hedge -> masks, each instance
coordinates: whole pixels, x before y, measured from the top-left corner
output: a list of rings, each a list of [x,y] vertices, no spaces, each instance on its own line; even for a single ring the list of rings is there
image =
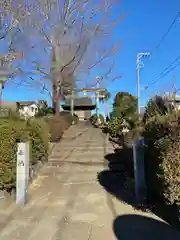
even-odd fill
[[[174,205],[180,205],[180,118],[178,112],[173,113],[164,115],[157,115],[148,120],[145,126],[144,132],[145,148],[145,171],[146,181],[148,193],[148,198],[153,202],[157,202],[157,200],[162,200],[169,204]]]
[[[55,142],[59,141],[64,133],[69,127],[72,123],[73,118],[69,112],[63,112],[58,115],[60,116],[55,115],[50,117],[46,117],[34,119],[30,119],[26,121],[17,117],[12,117],[0,119],[0,190],[10,191],[16,188],[16,164],[17,146],[18,142],[30,141],[30,167],[36,165],[40,161],[42,162],[48,160],[48,150],[50,141]],[[77,123],[78,118],[74,115],[74,119]]]
[[[92,125],[96,125],[97,121],[97,114],[93,114],[90,118],[90,123],[91,121]],[[101,124],[105,123],[104,122],[104,118],[103,115],[100,114],[99,116]]]
[[[0,190],[10,191],[15,188],[16,184],[16,161],[17,147],[17,143],[21,141],[30,141],[30,164],[35,165],[39,161],[46,161],[48,158],[49,136],[49,132],[47,124],[42,120],[32,120],[26,121],[18,119],[1,119],[0,122]]]

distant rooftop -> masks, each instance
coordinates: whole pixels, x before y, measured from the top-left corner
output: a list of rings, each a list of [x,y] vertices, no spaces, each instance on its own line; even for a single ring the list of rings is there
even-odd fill
[[[174,98],[176,102],[177,100],[179,103],[180,99],[180,95],[175,94],[174,96],[174,93],[172,93],[166,92],[162,97],[169,101],[174,101]]]
[[[77,95],[74,99],[74,110],[91,110],[95,109],[96,105],[92,103],[92,99],[88,97],[77,97]],[[71,97],[70,99],[69,97],[65,99],[65,104],[62,105],[62,108],[65,110],[70,110],[71,104]]]
[[[145,111],[145,106],[141,106],[140,109],[140,114],[143,115]]]

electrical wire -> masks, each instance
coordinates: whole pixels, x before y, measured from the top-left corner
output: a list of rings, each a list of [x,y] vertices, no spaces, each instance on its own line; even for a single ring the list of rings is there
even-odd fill
[[[180,58],[180,56],[178,56],[172,63],[168,65],[169,66],[165,68],[160,74],[158,78],[153,81],[147,86],[145,88],[146,91],[148,88],[156,83],[162,79],[172,71],[178,67],[180,66],[180,63],[177,63],[174,67],[173,64],[176,63]]]
[[[173,27],[180,16],[180,10],[177,15],[175,17],[173,21],[166,32],[165,33],[161,38],[158,44],[156,45],[155,50],[157,50],[161,45],[170,32]]]
[[[178,56],[175,60],[166,67],[160,74],[158,78],[153,81],[147,86],[146,86],[144,90],[147,90],[148,88],[156,83],[163,78],[170,72],[172,71],[180,65],[179,63],[173,67],[172,67],[174,63],[176,63],[180,58],[180,56]],[[153,53],[154,55],[154,53],[161,45],[170,32],[173,27],[180,16],[180,11],[179,11],[170,25],[168,29],[165,33],[161,38],[159,42],[156,46],[154,50],[154,51],[151,52],[151,57]]]

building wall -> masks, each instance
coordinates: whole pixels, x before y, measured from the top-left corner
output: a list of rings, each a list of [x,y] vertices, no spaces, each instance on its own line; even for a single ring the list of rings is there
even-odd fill
[[[38,111],[38,106],[37,108],[36,104],[33,104],[29,106],[24,106],[20,109],[19,110],[20,116],[29,117],[34,117],[35,115]]]
[[[175,107],[173,102],[172,104],[175,108],[176,110],[180,110],[180,103],[178,102],[176,102],[175,105]]]

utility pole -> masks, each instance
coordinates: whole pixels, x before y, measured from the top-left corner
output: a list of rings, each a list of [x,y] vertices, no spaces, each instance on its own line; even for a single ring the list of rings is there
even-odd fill
[[[138,114],[140,114],[140,71],[144,66],[144,65],[141,60],[142,57],[146,57],[150,56],[150,53],[148,52],[144,52],[140,53],[137,53],[136,62],[137,80],[137,98],[138,104],[137,102],[138,107],[137,105]]]
[[[144,200],[142,199],[145,198],[146,193],[145,189],[144,170],[144,158],[143,147],[144,143],[143,139],[139,139],[133,143],[133,154],[134,168],[135,188],[136,197],[138,201],[140,200]],[[151,54],[148,52],[144,52],[140,53],[137,53],[136,61],[137,81],[137,101],[138,99],[137,110],[140,118],[140,76],[140,71],[144,66],[144,65],[141,60],[143,57],[147,57]]]
[[[0,108],[1,108],[2,94],[4,83],[1,79],[0,81]]]
[[[176,78],[174,74],[173,79],[173,103],[175,110],[176,108]]]

